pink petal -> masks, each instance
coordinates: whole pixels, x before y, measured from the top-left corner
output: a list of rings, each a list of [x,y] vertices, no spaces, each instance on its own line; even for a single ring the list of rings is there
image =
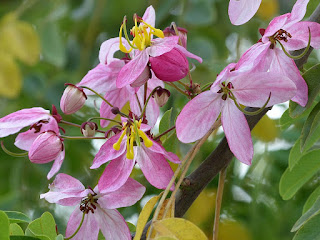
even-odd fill
[[[152,140],[153,144],[149,149],[153,152],[155,152],[163,155],[165,158],[174,163],[179,163],[177,164],[181,163],[178,157],[174,153],[168,152],[158,143]]]
[[[118,151],[113,148],[113,144],[117,142],[120,137],[121,133],[119,133],[117,134],[106,141],[102,146],[99,151],[96,155],[93,161],[93,165],[89,168],[94,169],[99,167],[103,164],[109,161],[117,158],[124,154],[124,153],[126,150],[126,136],[122,141],[122,142],[120,146],[120,150]]]
[[[101,65],[109,64],[113,61],[118,61],[118,59],[114,57],[115,52],[119,51],[119,43],[120,45],[119,37],[115,37],[115,38],[108,39],[107,41],[103,42],[100,48],[99,55],[99,60]],[[128,44],[126,39],[122,37],[122,42],[128,50],[130,47]]]
[[[97,209],[96,211],[93,215],[90,211],[87,215],[86,213],[82,226],[76,235],[71,239],[74,240],[98,240],[99,228],[102,228],[96,220],[96,215],[98,211]],[[70,217],[67,225],[66,232],[66,237],[70,237],[76,231],[80,224],[83,214],[83,212],[81,212],[78,206],[73,212]]]
[[[305,81],[302,77],[299,70],[295,64],[294,60],[290,58],[289,58],[284,54],[282,50],[276,48],[272,50],[274,51],[269,51],[267,57],[266,61],[267,61],[266,65],[270,66],[270,72],[271,72],[279,73],[279,76],[285,76],[287,77],[295,83],[297,91],[296,94],[292,100],[296,102],[302,106],[305,106],[308,100],[308,87]]]
[[[306,11],[309,0],[297,0],[292,9],[291,14],[288,20],[288,21],[291,24],[301,21],[306,13]],[[288,27],[288,25],[285,26]]]
[[[116,60],[118,61],[114,61],[110,64],[109,65],[99,64],[93,69],[88,72],[81,81],[76,85],[79,86],[86,86],[98,92],[99,93],[103,93],[117,89],[116,88],[116,80],[117,76],[121,69],[124,65],[124,61],[120,60]],[[88,95],[94,95],[94,93],[93,92],[86,89],[84,89],[84,92]]]
[[[3,137],[13,134],[19,131],[23,128],[27,126],[29,126],[41,120],[47,119],[50,118],[49,111],[39,107],[33,107],[35,108],[24,109],[17,111],[6,116],[0,119],[0,138]]]
[[[178,46],[178,42],[179,38],[178,36],[170,36],[172,37],[158,38],[152,41],[152,45],[148,48],[147,47],[148,52],[151,57],[156,57],[168,52],[170,52],[174,47]]]
[[[110,209],[106,209],[100,208],[98,205],[97,209],[93,215],[99,227],[105,238],[105,239],[120,240],[131,240],[130,230],[129,229],[123,217],[117,210]],[[87,238],[82,238],[85,239]],[[97,239],[96,237],[95,240]]]
[[[123,87],[128,85],[135,81],[141,74],[144,70],[149,60],[149,56],[147,51],[146,49],[142,51],[137,55],[122,68],[118,75],[116,82],[116,86],[119,88],[123,88]]]
[[[235,25],[241,25],[245,23],[251,19],[255,14],[259,8],[260,4],[261,4],[261,0],[230,0],[229,5],[228,12],[231,23]]]
[[[285,76],[280,77],[278,73],[270,72],[261,72],[253,73],[254,72],[246,74],[239,74],[232,82],[234,88],[233,93],[239,103],[246,106],[255,107],[263,107],[268,98],[271,91],[271,97],[269,101],[267,106],[270,106],[290,100],[296,93],[296,87],[294,83],[290,79]]]
[[[118,158],[113,160],[108,164],[99,180],[98,184],[99,192],[104,193],[110,192],[114,191],[118,189],[126,182],[130,175],[134,166],[135,162],[134,160],[126,158],[126,154],[124,154]]]
[[[100,204],[101,208],[108,209],[114,209],[118,208],[131,206],[141,199],[146,190],[145,187],[138,182],[131,178],[128,178],[126,182],[120,188],[115,191],[104,194],[98,199],[98,203]]]
[[[279,30],[283,28],[283,26],[287,23],[289,16],[290,18],[290,13],[288,13],[274,18],[269,24],[266,30],[265,31],[264,35],[262,38],[262,42],[265,43],[269,42],[269,37],[273,35]]]
[[[223,99],[222,101],[220,94],[215,93],[211,91],[207,91],[200,94],[189,102],[182,110],[177,118],[176,123],[176,128],[177,136],[179,140],[185,143],[193,142],[203,137],[209,130],[219,116],[222,103]]]
[[[187,57],[190,58],[197,60],[200,63],[202,63],[202,58],[186,50],[183,46],[179,45],[175,46],[176,50],[177,49]]]
[[[310,28],[311,36],[311,46],[314,48],[319,49],[320,47],[320,25],[319,23],[311,22],[299,22],[294,24],[290,27],[286,29],[292,36],[292,38],[288,38],[288,42],[284,42],[283,45],[285,46],[286,50],[295,50],[303,48],[307,46],[309,38],[309,34],[308,27]]]
[[[117,107],[120,109],[124,106],[129,99],[131,94],[127,89],[128,88],[124,88],[120,89],[116,89],[112,91],[106,93],[105,98],[105,99],[115,107]],[[112,107],[105,102],[103,101],[100,108],[100,117],[112,119],[116,117],[111,111]],[[99,124],[103,127],[107,127],[110,122],[105,120],[101,120]]]
[[[235,156],[239,160],[245,164],[250,165],[253,157],[253,146],[249,127],[246,119],[243,113],[239,111],[231,100],[227,99],[224,106],[222,110],[221,117],[222,125],[231,151]]]
[[[221,89],[220,84],[225,81],[233,75],[234,75],[233,72],[235,69],[237,65],[236,63],[230,63],[219,73],[216,79],[212,85],[211,86],[210,90],[213,92],[217,92]]]
[[[49,179],[57,173],[60,169],[62,164],[65,157],[65,151],[63,151],[65,150],[61,151],[57,158],[55,159],[51,169],[48,174],[47,177]]]
[[[143,20],[147,23],[153,27],[155,26],[155,20],[156,16],[155,15],[155,11],[152,5],[150,5],[146,10],[143,16],[142,17]]]
[[[136,147],[135,150],[135,158],[147,180],[149,181],[149,183],[156,187],[160,189],[165,189],[170,181],[173,175],[173,172],[169,164],[163,155],[153,152],[149,149],[147,148],[143,145],[140,146],[142,147]],[[172,186],[171,190],[173,190],[175,186]]]

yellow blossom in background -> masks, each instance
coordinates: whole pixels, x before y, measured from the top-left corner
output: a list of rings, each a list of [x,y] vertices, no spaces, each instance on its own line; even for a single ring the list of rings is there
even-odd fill
[[[260,7],[257,13],[257,17],[258,16],[264,20],[269,20],[271,19],[279,13],[279,2],[276,0],[262,0]]]

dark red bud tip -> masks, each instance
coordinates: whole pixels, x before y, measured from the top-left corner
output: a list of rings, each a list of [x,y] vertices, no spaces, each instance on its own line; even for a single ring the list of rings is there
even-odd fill
[[[51,110],[52,115],[55,119],[57,122],[58,124],[62,119],[61,115],[57,112],[57,107],[56,109],[55,105],[52,104],[52,112]]]
[[[113,107],[111,110],[112,113],[116,115],[120,113],[120,111],[118,107]]]
[[[263,36],[264,36],[264,34],[266,29],[262,28],[260,28],[259,31],[260,35]]]

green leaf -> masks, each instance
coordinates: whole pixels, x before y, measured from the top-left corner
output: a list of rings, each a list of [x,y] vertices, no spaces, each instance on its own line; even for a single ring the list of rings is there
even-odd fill
[[[10,226],[10,236],[13,235],[20,235],[24,236],[24,232],[20,226],[16,223],[11,223]]]
[[[162,146],[167,150],[165,151],[172,152],[176,152],[177,142],[178,141],[177,136],[174,129],[173,131],[172,131],[172,132],[167,135],[169,135],[163,142],[163,139],[161,139],[162,141]]]
[[[294,118],[295,118],[301,115],[304,111],[312,106],[313,102],[320,91],[320,83],[319,79],[320,71],[320,64],[317,64],[302,75],[306,82],[308,86],[308,101],[305,107],[303,107],[294,102],[290,101],[289,107],[290,111],[290,116]]]
[[[314,204],[316,201],[320,196],[320,186],[316,188],[309,197],[305,203],[303,208],[303,212],[302,212],[303,214],[309,210]]]
[[[5,212],[7,215],[10,221],[10,223],[19,223],[23,222],[27,223],[31,222],[30,218],[26,215],[23,213],[15,211],[5,211]]]
[[[164,113],[164,114],[160,121],[159,126],[159,132],[160,134],[164,132],[170,128],[171,126],[171,118],[172,108],[168,110]],[[164,140],[167,138],[165,135]]]
[[[305,151],[311,148],[314,144],[320,137],[320,101],[313,109],[304,124],[301,135],[301,151]]]
[[[294,232],[301,228],[301,226],[303,226],[305,224],[312,218],[316,215],[319,214],[320,210],[320,198],[318,198],[312,207],[305,213],[300,217],[294,225],[291,230],[291,232]]]
[[[64,240],[64,236],[61,234],[60,234],[54,239],[57,240]]]
[[[282,176],[280,180],[279,189],[280,194],[285,201],[293,197],[296,192],[317,172],[320,168],[320,162],[319,160],[320,150],[314,150],[302,156],[292,169],[288,168],[286,170]]]
[[[129,222],[126,222],[129,228],[130,232],[136,232],[136,226],[133,224]]]
[[[314,217],[303,226],[296,234],[293,239],[294,240],[320,240],[320,229],[319,225],[320,219],[320,215],[317,215]]]
[[[0,211],[0,239],[3,240],[9,240],[9,220],[6,214],[2,211]]]
[[[288,161],[289,165],[289,169],[292,170],[292,169],[299,160],[303,155],[304,154],[300,152],[300,144],[301,146],[300,141],[301,143],[300,137],[295,143],[291,149],[289,156],[289,160]]]
[[[45,239],[54,240],[57,236],[56,229],[56,225],[55,221],[53,217],[49,212],[44,212],[41,217],[31,222],[28,226],[26,230],[26,235],[29,236],[37,237],[44,240]]]
[[[39,240],[40,238],[33,237],[29,236],[10,236],[10,240]]]
[[[66,61],[66,52],[65,47],[60,30],[57,24],[49,21],[48,23],[48,21],[43,24],[39,26],[39,31],[42,48],[43,59],[48,62],[58,67],[62,67],[65,65]]]

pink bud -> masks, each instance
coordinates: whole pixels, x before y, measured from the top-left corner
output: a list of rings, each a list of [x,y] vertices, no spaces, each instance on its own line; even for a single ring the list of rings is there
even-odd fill
[[[151,68],[157,77],[161,80],[170,82],[177,81],[185,77],[187,74],[189,70],[189,65],[185,55],[178,50],[174,48],[171,51],[157,57],[150,57],[149,62],[150,60]]]
[[[72,84],[65,84],[68,85],[63,94],[61,98],[60,105],[61,110],[66,114],[71,114],[77,112],[84,104],[87,98],[86,94],[83,91],[83,89],[76,86]]]
[[[160,87],[154,92],[153,97],[154,97],[156,102],[159,106],[160,107],[164,106],[167,102],[170,96],[170,91],[166,89]]]
[[[81,124],[81,130],[82,134],[86,137],[94,137],[95,135],[95,133],[98,128],[97,124],[93,122],[85,122]]]
[[[151,77],[152,76],[149,66],[146,66],[145,68],[138,78],[131,84],[129,85],[132,87],[139,87],[145,84]]]
[[[47,163],[57,158],[59,154],[63,149],[63,144],[61,140],[54,131],[48,131],[39,135],[34,141],[31,146],[29,153],[29,158],[31,162],[41,164]]]
[[[187,46],[187,30],[183,28],[179,27],[177,27],[179,39],[179,45],[183,46],[185,49]],[[174,36],[176,36],[176,33],[173,27],[173,25],[171,25],[171,26],[164,29],[163,32],[165,37]],[[181,40],[181,44],[180,42]]]

